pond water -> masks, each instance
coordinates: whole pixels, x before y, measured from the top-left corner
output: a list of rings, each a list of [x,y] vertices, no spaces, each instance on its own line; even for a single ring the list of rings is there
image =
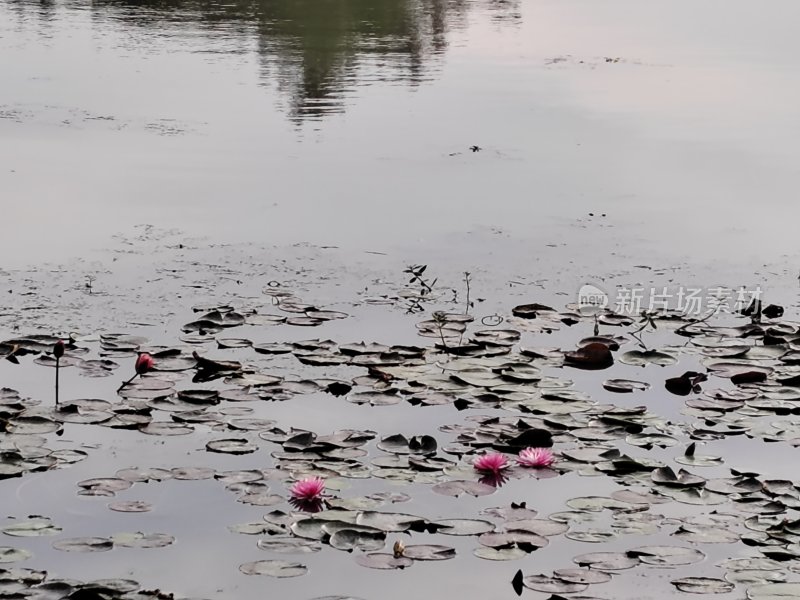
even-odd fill
[[[79,256],[107,246],[109,236],[143,222],[227,242],[310,243],[383,251],[424,246],[430,252],[448,252],[445,235],[482,230],[535,242],[538,253],[549,243],[579,244],[572,255],[583,261],[586,247],[706,261],[721,259],[758,264],[796,250],[793,239],[800,90],[795,74],[800,43],[793,30],[800,8],[790,0],[678,2],[502,0],[183,2],[32,2],[3,0],[0,4],[0,73],[4,81],[0,110],[0,184],[13,227],[4,227],[3,245],[6,264]]]
[[[0,227],[0,358],[0,384],[25,398],[0,389],[0,529],[39,514],[61,528],[53,537],[0,535],[0,567],[46,570],[50,579],[134,579],[146,588],[197,598],[348,597],[370,599],[517,597],[510,581],[519,568],[526,577],[574,567],[574,556],[654,545],[700,549],[662,568],[643,563],[625,571],[592,567],[592,578],[612,571],[612,581],[572,590],[563,580],[531,583],[524,597],[646,600],[685,595],[669,582],[685,577],[714,577],[690,585],[736,600],[768,581],[800,581],[799,488],[790,482],[800,433],[795,426],[798,287],[794,217],[798,175],[800,6],[788,1],[489,0],[55,1],[0,0],[0,184],[5,212]],[[328,478],[329,498],[425,518],[428,533],[388,532],[385,553],[396,540],[456,548],[454,560],[414,561],[412,569],[376,571],[326,544],[287,554],[258,548],[256,541],[298,537],[239,534],[228,529],[292,508],[286,500],[291,481],[316,472]],[[752,317],[727,314],[681,331],[701,310],[673,321],[641,322],[638,308],[599,321],[574,309],[583,284],[594,284],[614,301],[624,289],[655,290],[669,288],[673,302],[686,290],[762,290],[764,304],[779,303],[787,312],[744,330]],[[449,495],[436,484],[479,479],[470,466],[474,455],[499,444],[494,419],[508,429],[542,426],[554,433],[555,470],[514,470],[510,480],[487,495]],[[548,547],[480,556],[483,541],[433,530],[440,519],[489,519],[498,530],[513,530],[506,518],[483,511],[525,501],[551,529],[569,518],[568,534],[548,530]],[[288,458],[281,433],[293,427],[325,435],[345,428],[373,432],[376,437],[347,455],[347,469],[328,456],[305,461]],[[434,437],[449,468],[385,469],[391,457],[379,440],[397,434]],[[79,495],[79,482],[133,468],[214,468],[143,483],[106,495]],[[564,354],[596,331],[626,340],[609,371],[564,367]],[[119,537],[110,552],[67,552],[57,547],[62,539],[155,531],[175,537],[167,547],[131,548]],[[712,492],[701,502],[651,477],[655,463],[699,474]],[[83,401],[71,411],[53,411],[52,341],[72,333],[77,341],[60,373],[61,401]],[[20,573],[0,571],[0,597],[66,598],[73,588],[33,589]],[[367,354],[374,363],[359,363],[336,349],[358,341],[420,347],[419,355]],[[191,350],[211,359],[241,362],[244,368],[223,379],[196,382]],[[256,560],[289,560],[309,567],[300,577],[247,576],[239,567]],[[137,351],[157,352],[157,371],[134,385],[139,399],[113,393],[131,373]],[[641,461],[633,473],[570,457],[569,453],[615,450]],[[201,388],[247,395],[192,407],[175,400],[175,391]],[[664,390],[665,379],[709,369],[711,379],[683,398]],[[232,470],[263,470],[249,503],[221,475]],[[234,327],[190,326],[201,314],[229,307],[244,319]],[[119,420],[145,414],[185,435],[147,435]],[[209,441],[243,439],[254,451],[241,455],[207,451]],[[664,349],[663,366],[619,360],[626,351]],[[620,395],[603,384],[614,377],[646,382],[652,387]],[[512,314],[512,307],[535,302],[551,305],[531,320]],[[744,569],[719,565],[730,557],[777,559]],[[687,467],[684,452],[693,441],[699,454],[724,458]],[[146,502],[148,512],[108,510],[119,500]],[[645,494],[638,504],[610,499],[629,488]],[[605,506],[573,507],[575,497],[604,497]],[[330,379],[354,386],[350,395],[328,393]],[[423,285],[410,279],[409,265],[427,265]],[[446,311],[447,326],[431,324],[434,311]],[[401,493],[395,503],[366,496]],[[765,590],[792,598],[794,587]],[[451,354],[471,343],[467,360]],[[730,468],[757,475],[732,478]]]

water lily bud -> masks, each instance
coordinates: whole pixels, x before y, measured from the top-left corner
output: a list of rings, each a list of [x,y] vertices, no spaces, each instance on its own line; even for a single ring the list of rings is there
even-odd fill
[[[395,558],[399,558],[403,556],[405,548],[405,545],[402,540],[396,540],[393,546],[393,554]]]
[[[144,353],[139,355],[136,361],[135,365],[135,369],[137,374],[141,375],[151,370],[154,366],[154,360],[148,353]]]
[[[64,355],[65,351],[65,345],[62,340],[58,340],[54,345],[53,350],[53,354],[56,359],[60,359]]]

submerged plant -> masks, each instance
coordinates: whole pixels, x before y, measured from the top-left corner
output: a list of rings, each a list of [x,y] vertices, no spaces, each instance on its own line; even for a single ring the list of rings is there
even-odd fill
[[[433,290],[433,287],[439,279],[434,279],[431,281],[425,279],[423,275],[428,265],[411,265],[402,271],[410,276],[409,285],[418,285],[418,292],[416,297],[410,299],[410,303],[406,314],[411,314],[424,311],[422,304],[427,298]]]
[[[151,355],[147,353],[141,353],[137,358],[135,364],[135,374],[118,388],[117,392],[121,391],[125,387],[129,384],[138,376],[143,375],[153,369],[155,362]]]
[[[55,404],[58,405],[59,401],[59,380],[60,360],[63,356],[65,351],[65,345],[62,340],[58,340],[54,345],[53,350],[53,354],[55,358],[56,362],[55,381]]]
[[[530,447],[524,449],[520,452],[517,460],[518,464],[524,467],[537,468],[549,467],[555,461],[554,456],[551,450],[547,448],[534,448]]]
[[[482,473],[489,473],[497,475],[504,469],[508,467],[508,460],[505,455],[498,453],[492,453],[479,456],[474,461],[473,465],[476,470]]]

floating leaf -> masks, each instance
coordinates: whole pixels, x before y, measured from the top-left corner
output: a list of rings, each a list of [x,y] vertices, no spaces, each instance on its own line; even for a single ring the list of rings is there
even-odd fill
[[[598,552],[596,553],[591,553],[578,556],[573,559],[576,564],[603,571],[611,571],[629,569],[641,563],[636,557],[624,553],[606,552]]]
[[[206,449],[211,452],[239,455],[253,453],[259,448],[247,440],[242,438],[230,438],[228,439],[221,439],[209,441],[206,445]]]
[[[488,560],[498,561],[517,560],[523,558],[529,554],[526,551],[517,547],[506,547],[502,548],[486,547],[479,547],[474,550],[473,553],[476,557]]]
[[[17,537],[33,537],[55,535],[61,532],[63,529],[57,526],[48,518],[33,518],[28,520],[15,523],[2,528],[2,532],[7,535]]]
[[[670,581],[679,591],[690,593],[706,594],[711,593],[715,594],[722,593],[727,593],[733,591],[735,587],[732,583],[719,579],[703,577],[686,577],[679,579]]]
[[[479,535],[489,532],[494,531],[495,525],[488,521],[473,519],[449,519],[437,521],[433,524],[438,527],[438,533],[446,535],[462,536]]]
[[[403,569],[413,565],[413,559],[404,556],[396,557],[392,554],[374,553],[369,554],[364,554],[356,556],[356,561],[359,565],[370,568],[386,570]]]
[[[620,362],[630,365],[643,367],[652,364],[660,366],[669,366],[677,363],[677,359],[673,355],[666,352],[655,350],[646,350],[644,351],[636,350],[624,352],[620,358]]]
[[[665,566],[673,566],[693,564],[702,561],[705,557],[704,553],[696,549],[674,546],[644,546],[628,551],[627,555],[635,557],[645,564]]]
[[[589,586],[585,584],[567,581],[555,577],[551,577],[544,575],[532,575],[524,577],[523,586],[536,591],[557,594],[584,592]]]
[[[302,564],[278,560],[262,560],[241,564],[238,570],[247,575],[264,575],[279,578],[299,577],[306,574],[308,570],[306,566]]]
[[[113,548],[113,541],[107,538],[97,537],[83,537],[79,538],[68,538],[56,541],[52,545],[55,549],[68,552],[99,552],[108,551]]]
[[[0,547],[0,564],[5,563],[19,562],[29,558],[33,555],[27,550],[9,547]]]
[[[172,544],[176,540],[173,536],[161,533],[147,533],[137,532],[135,533],[119,533],[111,536],[111,540],[115,546],[134,548],[155,548],[164,547]]]

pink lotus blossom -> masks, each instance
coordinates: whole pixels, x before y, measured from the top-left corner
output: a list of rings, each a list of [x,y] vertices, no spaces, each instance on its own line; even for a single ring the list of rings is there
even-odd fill
[[[554,456],[551,450],[547,448],[534,448],[530,447],[520,451],[517,461],[520,466],[536,468],[548,467],[555,461]]]
[[[475,470],[484,473],[488,473],[499,474],[504,469],[508,467],[508,461],[505,455],[498,453],[491,453],[482,455],[476,458],[473,463]]]
[[[150,354],[146,353],[141,353],[138,357],[135,364],[135,370],[137,374],[141,375],[153,369],[154,365],[154,360]]]
[[[325,488],[325,483],[323,479],[319,477],[312,477],[297,481],[290,487],[290,493],[293,499],[303,501],[310,501],[320,499]]]

